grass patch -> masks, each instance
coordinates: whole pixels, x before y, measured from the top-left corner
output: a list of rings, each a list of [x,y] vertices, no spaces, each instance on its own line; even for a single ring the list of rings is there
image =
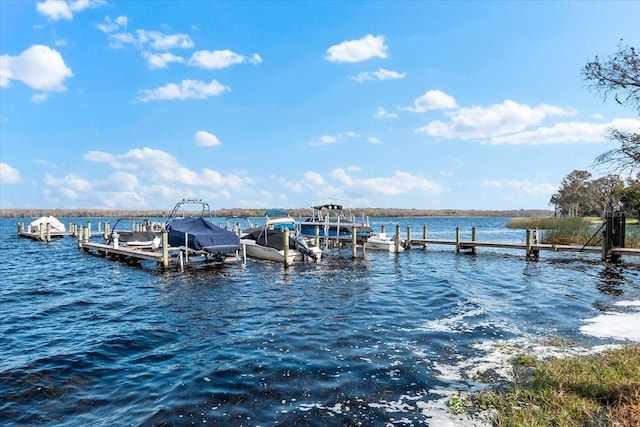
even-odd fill
[[[474,395],[472,399],[474,406],[481,410],[494,410],[493,422],[495,426],[575,426],[612,425],[624,427],[637,426],[640,419],[640,346],[630,346],[606,351],[597,355],[574,358],[553,359],[545,361],[541,361],[528,354],[517,356],[514,362],[515,382],[509,388],[485,392]]]

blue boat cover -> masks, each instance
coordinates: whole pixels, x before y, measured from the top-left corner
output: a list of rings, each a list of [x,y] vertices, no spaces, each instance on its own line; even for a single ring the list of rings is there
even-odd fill
[[[240,248],[240,244],[239,237],[233,232],[217,226],[201,217],[195,218],[177,218],[172,220],[167,224],[166,228],[168,232],[168,238],[170,246],[185,246],[185,233],[188,233],[188,247],[193,250],[202,250],[214,254],[224,254],[234,252]]]

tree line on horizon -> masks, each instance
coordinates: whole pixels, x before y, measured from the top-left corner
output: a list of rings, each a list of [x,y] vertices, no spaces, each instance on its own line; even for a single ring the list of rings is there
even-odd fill
[[[553,215],[553,211],[541,209],[495,210],[470,210],[448,209],[440,210],[426,209],[376,208],[355,208],[351,210],[353,214],[359,217],[387,217],[391,218],[398,217],[548,217]],[[7,218],[36,218],[50,215],[59,218],[168,218],[172,210],[129,210],[89,209],[81,208],[79,209],[0,209],[0,217]],[[247,209],[243,208],[224,209],[212,210],[212,216],[218,218],[249,217],[254,218],[264,216],[266,208]],[[311,209],[294,208],[287,210],[292,217],[309,217],[312,213]]]

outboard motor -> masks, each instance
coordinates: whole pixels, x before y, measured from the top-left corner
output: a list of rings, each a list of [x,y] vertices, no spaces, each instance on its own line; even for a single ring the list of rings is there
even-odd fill
[[[317,261],[317,256],[310,248],[307,243],[302,236],[297,236],[293,238],[293,241],[296,249],[302,254],[310,257],[311,258],[315,261]]]

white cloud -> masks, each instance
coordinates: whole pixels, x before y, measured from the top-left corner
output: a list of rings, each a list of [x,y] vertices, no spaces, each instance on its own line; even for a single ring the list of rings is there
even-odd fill
[[[308,146],[317,146],[337,143],[348,138],[351,139],[359,138],[360,136],[359,134],[353,131],[349,131],[341,133],[334,136],[328,135],[324,135],[315,140],[309,142]]]
[[[558,187],[548,183],[535,183],[530,181],[510,180],[485,180],[481,182],[483,186],[499,189],[513,189],[518,191],[521,195],[528,196],[537,196],[554,193]]]
[[[449,109],[457,108],[456,100],[451,96],[439,90],[429,90],[415,100],[414,101],[414,107],[400,107],[400,109],[417,113],[423,113],[430,110]]]
[[[514,133],[490,138],[487,143],[491,145],[501,145],[505,144],[516,145],[534,145],[564,143],[587,142],[600,142],[606,140],[606,135],[609,128],[613,127],[625,131],[638,132],[640,129],[640,121],[635,119],[616,119],[609,123],[564,122],[557,123],[549,127],[540,127],[533,130]]]
[[[33,89],[45,91],[65,91],[64,80],[73,76],[72,70],[67,66],[59,52],[44,45],[33,45],[24,51],[18,56],[14,57],[7,55],[0,55],[0,87],[8,87],[11,80],[18,80],[22,82]]]
[[[20,174],[18,169],[12,167],[6,163],[0,163],[0,184],[12,184],[21,182]]]
[[[316,146],[330,144],[334,144],[338,142],[338,139],[332,136],[327,135],[323,135],[316,140],[310,142],[309,145],[312,146]]]
[[[382,143],[382,141],[376,137],[369,137],[368,140],[369,143],[374,144],[378,144]]]
[[[73,20],[73,13],[82,11],[86,9],[99,7],[107,4],[106,0],[45,0],[44,2],[36,4],[36,10],[41,14],[55,21],[60,19]]]
[[[209,83],[193,80],[183,80],[180,84],[170,83],[163,87],[150,90],[142,90],[138,91],[139,95],[137,101],[146,102],[155,100],[192,99],[204,99],[213,96],[218,96],[225,92],[230,90],[230,88],[222,85],[218,81],[213,80]]]
[[[544,119],[550,116],[567,116],[575,114],[575,110],[566,110],[556,107],[543,104],[535,108],[506,99],[503,103],[487,107],[474,106],[469,108],[462,108],[450,114],[450,120],[446,122],[436,120],[423,127],[416,129],[415,132],[420,132],[432,136],[447,139],[485,139],[522,131],[531,126],[540,124]]]
[[[373,72],[364,72],[360,73],[356,76],[350,78],[358,82],[361,82],[369,80],[390,80],[401,79],[405,77],[406,73],[401,73],[381,68],[377,71]]]
[[[324,181],[321,175],[318,173],[310,171],[308,171],[304,173],[304,178],[305,182],[306,182],[313,186],[320,186],[324,185]]]
[[[48,99],[48,95],[44,93],[38,93],[31,96],[30,101],[33,103],[40,103],[45,101]]]
[[[50,190],[56,192],[69,199],[74,200],[85,198],[92,192],[92,185],[90,182],[75,174],[71,173],[62,178],[57,178],[49,173],[45,173],[44,182],[46,186],[51,187]]]
[[[133,149],[123,154],[117,155],[97,151],[89,152],[83,156],[86,160],[109,163],[112,168],[118,170],[127,169],[136,171],[137,179],[143,178],[143,182],[152,182],[167,186],[174,185],[201,187],[206,188],[215,187],[236,189],[253,184],[253,180],[248,177],[234,174],[224,175],[212,169],[204,168],[199,172],[191,170],[180,164],[175,157],[163,151],[149,148]]]
[[[115,24],[107,18],[106,24],[99,24],[98,28],[107,34],[112,42],[110,45],[113,48],[120,48],[126,45],[132,45],[140,49],[145,49],[149,48],[154,50],[165,51],[172,49],[188,49],[193,47],[194,43],[188,35],[184,34],[166,34],[158,31],[136,30],[135,35],[127,32],[114,32],[126,26],[127,22],[125,17],[119,17]]]
[[[327,51],[326,59],[331,62],[336,62],[340,63],[347,62],[360,62],[374,57],[383,58],[387,58],[387,47],[385,44],[384,36],[375,36],[369,34],[361,39],[345,41],[339,44],[330,47]]]
[[[114,161],[115,157],[111,154],[105,152],[97,151],[91,151],[86,153],[82,156],[84,160],[96,162],[110,162]]]
[[[128,23],[128,18],[125,16],[119,16],[113,22],[110,17],[105,17],[105,24],[98,24],[97,27],[100,30],[105,33],[110,33],[120,29],[126,27]]]
[[[352,177],[343,169],[339,168],[331,172],[331,177],[340,185],[351,192],[359,194],[363,194],[380,195],[389,197],[416,192],[433,195],[442,193],[444,189],[439,183],[425,179],[425,178],[400,171],[396,171],[394,175],[390,177],[364,178],[356,178]]]
[[[118,194],[123,192],[135,194],[136,190],[139,189],[139,181],[137,177],[133,174],[119,171],[113,174],[108,177],[108,182],[104,189],[109,190],[117,189]]]
[[[189,61],[189,65],[201,67],[207,69],[220,69],[228,67],[235,64],[247,63],[258,64],[262,62],[261,58],[258,54],[254,54],[250,57],[235,53],[229,50],[222,50],[210,51],[202,50],[194,53]]]
[[[396,118],[399,116],[395,113],[390,113],[386,111],[383,107],[378,107],[374,116],[376,118]]]
[[[147,44],[157,50],[165,50],[177,48],[181,48],[185,49],[194,47],[194,43],[187,34],[172,34],[168,35],[157,31],[137,30],[138,40],[143,44]]]
[[[222,144],[217,137],[213,134],[209,133],[205,131],[197,131],[194,136],[194,141],[197,145],[204,146],[218,146]]]
[[[176,62],[177,63],[184,63],[184,58],[167,52],[159,54],[153,54],[148,52],[144,52],[143,55],[149,64],[150,68],[155,69],[165,68],[168,63]]]

